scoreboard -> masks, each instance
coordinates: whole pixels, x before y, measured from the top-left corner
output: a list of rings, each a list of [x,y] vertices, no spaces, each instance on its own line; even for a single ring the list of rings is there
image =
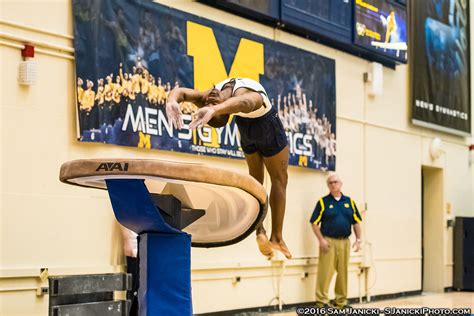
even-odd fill
[[[296,26],[312,33],[331,38],[338,41],[346,43],[351,43],[352,39],[352,4],[350,0],[316,0],[312,1],[302,0],[281,0],[281,19],[284,24]]]
[[[231,12],[251,18],[259,20],[259,22],[267,23],[276,23],[280,18],[280,0],[210,0],[203,0],[199,2],[201,2],[212,5]]]
[[[354,29],[354,43],[362,47],[393,58],[402,62],[407,62],[407,17],[406,8],[393,2],[389,2],[384,0],[355,0]]]
[[[225,0],[197,0],[199,1],[243,16],[259,22],[291,32],[372,61],[376,61],[391,67],[395,67],[396,63],[406,63],[408,59],[407,21],[406,0]]]

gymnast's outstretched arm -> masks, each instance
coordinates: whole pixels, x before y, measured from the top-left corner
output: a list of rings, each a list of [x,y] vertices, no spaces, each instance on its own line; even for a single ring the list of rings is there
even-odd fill
[[[180,103],[184,101],[193,102],[196,106],[201,107],[204,105],[204,98],[206,94],[208,91],[201,92],[197,90],[187,88],[183,88],[179,87],[181,88],[176,88],[171,91],[168,97],[168,102],[175,102]]]
[[[242,88],[236,91],[242,90],[246,90],[249,92],[242,92],[234,96],[219,104],[207,107],[204,107],[198,110],[195,115],[195,119],[191,123],[188,128],[192,129],[197,127],[201,127],[208,123],[212,118],[221,115],[237,113],[249,113],[256,110],[262,106],[263,102],[263,98],[259,93]]]
[[[167,100],[166,107],[166,111],[168,118],[171,122],[175,128],[181,129],[183,127],[184,123],[182,118],[182,114],[179,103],[186,101],[191,102],[200,108],[204,106],[205,96],[209,91],[201,92],[195,90],[187,88],[174,88],[170,93]]]
[[[256,110],[262,106],[263,102],[263,98],[259,93],[251,91],[243,94],[237,95],[234,97],[230,98],[223,102],[217,105],[213,106],[215,111],[215,115],[230,114],[242,112],[243,113],[249,113]]]

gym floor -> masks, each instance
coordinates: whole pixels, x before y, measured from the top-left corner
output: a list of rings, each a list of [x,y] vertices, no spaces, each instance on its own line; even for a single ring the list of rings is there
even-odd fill
[[[474,292],[451,292],[449,293],[425,293],[421,295],[401,298],[397,299],[385,300],[368,303],[358,304],[353,304],[350,306],[357,308],[375,308],[396,307],[415,308],[420,307],[443,308],[471,308],[474,314]],[[258,313],[246,313],[238,314],[238,316],[262,316],[266,315],[291,316],[295,316],[298,314],[294,311],[284,311],[286,312]]]

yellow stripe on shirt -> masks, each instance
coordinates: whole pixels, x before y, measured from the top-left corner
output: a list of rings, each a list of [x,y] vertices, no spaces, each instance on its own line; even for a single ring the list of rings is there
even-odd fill
[[[361,222],[361,219],[357,216],[356,212],[356,208],[353,200],[351,197],[350,201],[351,199],[351,203],[353,210],[353,216],[356,222],[359,223]]]
[[[324,210],[325,210],[325,206],[322,198],[320,198],[319,203],[320,201],[321,209],[320,213],[318,217],[314,223],[314,224],[318,224],[321,221]]]

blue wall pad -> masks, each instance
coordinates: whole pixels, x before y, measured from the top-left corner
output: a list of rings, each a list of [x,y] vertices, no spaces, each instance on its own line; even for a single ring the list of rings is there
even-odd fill
[[[141,316],[153,316],[157,315],[170,316],[192,316],[191,272],[190,256],[191,250],[191,235],[185,234],[176,234],[146,233],[141,235],[139,240],[140,268],[139,310]]]

